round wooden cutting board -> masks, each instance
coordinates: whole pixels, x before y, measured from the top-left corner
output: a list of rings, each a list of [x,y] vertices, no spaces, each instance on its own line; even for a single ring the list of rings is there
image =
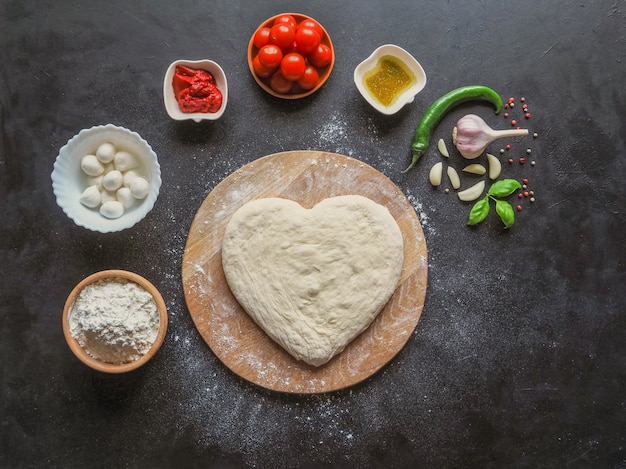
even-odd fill
[[[424,304],[427,281],[427,251],[423,232],[415,210],[399,188],[381,173],[361,161],[343,155],[316,151],[289,151],[263,157],[237,170],[220,183],[206,198],[197,212],[190,229],[183,258],[182,277],[185,296],[189,311],[198,330],[211,349],[228,368],[245,379],[267,389],[291,393],[324,393],[351,386],[371,376],[392,359],[407,342],[419,320]],[[226,225],[235,211],[249,200],[270,197],[281,197],[296,201],[306,208],[311,208],[324,198],[351,194],[361,195],[387,207],[400,227],[404,237],[405,257],[402,275],[394,295],[369,328],[350,343],[343,352],[321,367],[314,367],[295,359],[264,333],[240,306],[230,291],[222,269],[221,246]]]

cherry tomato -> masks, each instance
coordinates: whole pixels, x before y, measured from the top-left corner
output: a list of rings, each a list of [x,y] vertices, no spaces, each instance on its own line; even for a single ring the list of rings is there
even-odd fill
[[[262,78],[266,78],[272,75],[276,67],[267,67],[260,62],[258,55],[254,59],[252,63],[253,69],[256,75]]]
[[[297,53],[290,53],[284,56],[280,64],[280,69],[283,76],[289,80],[293,81],[297,81],[303,75],[306,68],[306,62],[303,56]]]
[[[282,51],[277,45],[269,44],[262,47],[259,51],[257,56],[261,64],[269,68],[275,68],[279,66],[283,57]]]
[[[293,81],[286,79],[283,75],[279,69],[272,76],[270,82],[270,87],[276,92],[282,94],[288,94],[291,90],[293,86]]]
[[[307,65],[303,74],[298,81],[300,87],[305,90],[309,90],[314,88],[317,84],[319,80],[319,75],[317,69],[311,65]]]
[[[259,49],[265,45],[269,44],[270,32],[270,28],[264,27],[260,28],[255,32],[253,40],[254,45]]]
[[[311,28],[307,27],[299,27],[295,33],[295,37],[296,47],[301,51],[306,54],[313,52],[317,47],[320,43],[321,37],[318,32]]]
[[[324,44],[319,44],[308,57],[309,63],[314,66],[319,68],[327,66],[331,62],[332,58],[332,50],[328,45]]]
[[[295,29],[289,25],[284,23],[280,23],[271,27],[270,32],[270,43],[276,45],[282,50],[287,49],[291,47],[295,39]]]
[[[311,28],[318,32],[318,33],[322,39],[324,35],[324,31],[321,25],[316,21],[310,18],[304,20],[297,26],[301,28],[304,27]]]
[[[290,15],[286,14],[285,14],[278,16],[274,21],[274,25],[283,23],[286,24],[290,25],[295,31],[297,24],[297,23],[294,17]]]

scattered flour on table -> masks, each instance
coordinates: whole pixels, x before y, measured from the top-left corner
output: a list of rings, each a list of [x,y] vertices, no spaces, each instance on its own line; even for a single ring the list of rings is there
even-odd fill
[[[411,204],[415,210],[419,218],[421,224],[424,231],[433,236],[437,234],[435,227],[430,223],[430,219],[423,206],[413,194],[409,191],[407,191],[406,197]]]
[[[319,149],[346,155],[347,156],[353,156],[352,146],[348,135],[348,125],[346,121],[340,118],[337,114],[329,115],[327,120],[319,127],[314,129],[313,133],[318,139],[316,150]]]

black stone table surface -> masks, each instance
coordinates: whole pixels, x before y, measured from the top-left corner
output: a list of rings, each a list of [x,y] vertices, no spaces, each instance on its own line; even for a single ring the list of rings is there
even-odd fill
[[[625,214],[626,66],[626,6],[624,1],[379,1],[339,2],[224,0],[209,1],[105,1],[2,0],[0,12],[0,468],[89,467],[428,468],[479,467],[626,468]],[[350,388],[322,395],[293,395],[269,391],[241,379],[222,364],[199,335],[186,306],[181,276],[184,247],[194,215],[209,192],[237,168],[270,153],[302,149],[324,150],[358,158],[388,176],[410,200],[422,223],[429,252],[429,282],[422,317],[403,350],[377,374]],[[526,179],[537,200],[508,198],[522,207],[511,230],[504,230],[494,211],[476,228],[465,225],[471,205],[460,202],[447,181],[436,190],[428,182],[429,167],[442,159],[433,145],[413,170],[406,172],[413,132],[429,103],[455,87],[482,83],[517,101],[508,118],[496,116],[489,105],[473,102],[452,110],[436,128],[433,139],[447,138],[457,119],[472,111],[497,128],[510,128],[512,117],[538,137],[506,140],[513,147],[500,156],[502,141],[488,147],[503,160],[503,177]],[[56,204],[50,176],[59,148],[81,129],[109,123],[127,127],[144,137],[158,154],[164,181],[154,209],[136,226],[118,233],[100,234],[74,225]],[[103,269],[127,269],[144,276],[160,290],[167,305],[170,325],[164,344],[154,359],[140,370],[123,375],[105,375],[87,368],[73,356],[61,332],[62,306],[73,287],[87,275]],[[315,95],[296,101],[276,99],[257,86],[248,69],[245,50],[252,32],[265,18],[287,11],[307,14],[322,22],[333,39],[337,61],[329,81]],[[230,99],[224,117],[213,123],[174,122],[166,115],[161,94],[166,66],[180,58],[216,60],[227,73]],[[353,82],[353,68],[376,48],[385,43],[399,44],[418,58],[429,78],[424,90],[395,116],[381,116],[363,100]],[[452,154],[445,164],[462,168],[464,162],[449,142]],[[520,98],[525,97],[531,117],[523,117]],[[473,180],[462,173],[464,187]]]

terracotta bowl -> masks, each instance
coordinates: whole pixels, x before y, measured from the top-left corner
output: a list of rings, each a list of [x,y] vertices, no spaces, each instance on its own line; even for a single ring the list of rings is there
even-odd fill
[[[64,336],[70,348],[79,360],[93,369],[107,373],[124,373],[137,369],[149,361],[157,352],[162,344],[166,334],[168,322],[167,310],[163,299],[158,290],[146,279],[134,273],[121,270],[108,270],[95,273],[82,280],[72,291],[68,297],[64,307],[62,321]],[[104,362],[89,355],[76,339],[72,335],[70,329],[70,318],[73,306],[80,292],[88,285],[103,279],[123,279],[137,284],[152,295],[157,306],[160,324],[156,339],[147,353],[137,360],[122,364],[113,364]]]
[[[324,26],[320,24],[324,32],[324,36],[320,42],[326,45],[332,50],[332,58],[330,63],[326,67],[318,68],[319,76],[319,81],[315,87],[309,90],[303,90],[295,84],[291,93],[287,94],[276,93],[269,85],[269,78],[265,79],[258,76],[254,71],[252,63],[259,50],[254,44],[254,37],[257,31],[264,27],[270,27],[274,22],[277,17],[284,15],[292,15],[298,24],[305,19],[314,19],[306,15],[295,13],[282,13],[269,18],[261,23],[252,35],[249,42],[247,54],[248,65],[251,73],[258,85],[271,95],[281,98],[288,99],[299,99],[311,95],[321,88],[328,79],[334,66],[335,60],[335,51],[330,37]]]

